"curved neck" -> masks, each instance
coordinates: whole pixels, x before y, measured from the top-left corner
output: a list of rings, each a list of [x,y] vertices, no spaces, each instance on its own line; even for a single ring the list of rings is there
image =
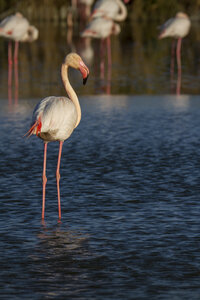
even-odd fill
[[[117,4],[118,4],[120,9],[120,13],[113,19],[116,21],[124,21],[127,16],[127,9],[123,2],[121,0],[117,0]]]
[[[77,127],[80,122],[81,118],[81,110],[78,98],[76,94],[69,81],[68,76],[68,65],[64,64],[62,64],[61,71],[61,75],[64,86],[67,93],[70,99],[74,104],[77,112],[77,121],[75,127]]]

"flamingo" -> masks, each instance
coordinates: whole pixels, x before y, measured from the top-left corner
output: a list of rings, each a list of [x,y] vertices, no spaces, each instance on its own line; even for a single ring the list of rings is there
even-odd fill
[[[110,70],[112,64],[111,59],[111,46],[110,37],[112,34],[116,35],[120,33],[121,29],[119,24],[115,23],[112,19],[102,18],[103,17],[99,17],[91,20],[91,21],[87,26],[85,30],[81,33],[81,37],[89,37],[101,39],[101,54],[104,53],[104,44],[105,40],[107,40],[107,44],[108,62],[108,69]],[[102,59],[101,62],[101,74],[103,78],[104,68],[104,63]]]
[[[119,34],[121,30],[119,24],[115,23],[113,20],[105,18],[100,17],[94,19],[88,24],[86,28],[81,34],[82,37],[91,37],[95,38],[104,39],[110,37],[110,35],[114,34],[115,35]]]
[[[0,36],[4,37],[9,39],[8,50],[8,87],[11,87],[12,81],[12,40],[16,41],[15,42],[14,57],[15,68],[15,72],[16,88],[18,88],[18,71],[17,67],[18,63],[18,54],[19,42],[31,42],[37,39],[38,37],[38,30],[35,26],[31,26],[28,20],[20,13],[18,12],[13,15],[11,15],[2,20],[0,24]]]
[[[124,0],[124,2],[123,2],[120,0],[98,0],[95,4],[93,10],[91,18],[102,17],[106,17],[114,20],[115,21],[120,22],[125,20],[127,16],[127,9],[124,3],[127,3],[131,0]]]
[[[191,22],[187,14],[182,12],[178,12],[174,18],[171,18],[164,23],[161,27],[161,31],[158,38],[161,39],[167,37],[171,37],[177,39],[177,43],[176,54],[177,58],[178,76],[177,94],[181,93],[180,92],[181,72],[181,50],[182,38],[184,38],[189,32],[191,26]],[[174,63],[174,43],[172,43],[172,51],[171,72],[171,77],[173,73]]]
[[[83,79],[83,84],[85,84],[89,75],[89,70],[79,55],[75,53],[69,53],[65,58],[64,62],[61,67],[61,75],[64,86],[69,98],[61,96],[59,97],[52,96],[42,99],[36,106],[33,112],[31,127],[27,133],[28,136],[35,134],[44,141],[44,148],[43,171],[43,185],[42,216],[42,220],[44,220],[45,204],[45,190],[47,181],[46,172],[46,168],[47,146],[48,142],[59,141],[59,149],[56,176],[57,185],[58,203],[59,221],[61,218],[60,191],[59,183],[60,179],[60,165],[63,142],[69,138],[75,128],[79,125],[81,118],[81,110],[78,98],[68,79],[68,68],[71,67],[80,71],[82,75]]]

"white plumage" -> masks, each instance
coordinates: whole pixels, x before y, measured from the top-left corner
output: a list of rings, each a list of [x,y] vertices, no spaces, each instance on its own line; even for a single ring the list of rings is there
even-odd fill
[[[119,25],[115,23],[114,22],[113,20],[104,18],[94,18],[96,19],[92,19],[91,22],[90,22],[82,33],[81,36],[84,37],[91,37],[95,38],[104,39],[108,37],[112,34],[116,34],[115,35],[119,34],[121,30]]]
[[[16,41],[20,41],[20,40],[26,33],[29,27],[29,23],[27,19],[22,16],[22,14],[18,13],[14,14],[16,15],[12,15],[5,18],[0,24],[0,35],[5,37],[8,38],[14,39]]]
[[[178,12],[174,18],[171,18],[164,23],[161,27],[161,32],[159,36],[160,39],[163,38],[167,37],[182,38],[186,36],[189,32],[191,26],[191,22],[189,18],[185,13],[179,12]]]
[[[38,31],[36,27],[30,25],[29,21],[20,13],[18,11],[15,15],[11,15],[2,20],[0,24],[0,36],[2,36],[6,38],[11,39],[15,41],[29,41],[29,38],[31,35],[31,39],[30,41],[32,41],[38,38]]]
[[[99,0],[95,3],[92,14],[92,18],[101,17],[105,17],[113,19],[115,21],[124,21],[127,15],[127,9],[123,2],[120,0]]]
[[[41,127],[40,132],[38,136],[46,142],[55,141],[63,141],[67,139],[72,133],[75,127],[77,120],[77,112],[74,104],[69,98],[65,97],[59,97],[51,96],[43,99],[38,103],[33,113],[32,126],[39,120],[41,121]],[[36,134],[37,128],[35,128],[32,134]]]
[[[38,39],[39,33],[38,29],[34,26],[30,25],[27,31],[24,35],[20,40],[20,42],[32,42]]]

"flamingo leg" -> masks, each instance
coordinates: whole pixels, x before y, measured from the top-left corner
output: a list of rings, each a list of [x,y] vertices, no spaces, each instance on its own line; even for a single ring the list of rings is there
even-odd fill
[[[15,96],[17,102],[18,90],[18,57],[19,43],[17,40],[15,43],[14,58],[14,63],[15,79]]]
[[[106,93],[109,94],[110,94],[111,82],[111,71],[112,65],[111,50],[111,44],[110,37],[111,36],[107,37],[107,48],[108,64],[108,72],[107,76],[108,74],[107,79],[107,89]]]
[[[181,48],[182,38],[178,38],[177,45],[176,53],[177,57],[177,64],[178,74],[177,85],[176,94],[179,95],[180,95],[181,83]]]
[[[110,36],[108,36],[107,39],[107,48],[108,62],[108,68],[111,69],[112,62],[111,53],[111,43]]]
[[[12,62],[13,64],[12,59],[12,42],[11,39],[8,43],[8,97],[10,104],[12,100],[12,89],[11,91],[12,85]]]
[[[101,57],[100,64],[100,78],[103,79],[104,79],[104,67],[105,69],[104,61],[104,57],[105,53],[104,48],[104,39],[101,39],[100,44],[100,53]]]
[[[175,49],[175,41],[173,38],[171,49],[171,56],[170,71],[170,75],[171,81],[173,80],[174,70],[174,63]]]
[[[42,208],[42,219],[44,219],[45,205],[45,190],[47,181],[46,172],[46,166],[47,150],[47,143],[44,143],[44,153],[43,168],[43,177],[42,175],[43,181],[43,193]]]
[[[57,166],[56,175],[57,187],[58,201],[58,205],[59,219],[61,219],[61,211],[60,196],[60,188],[59,184],[60,178],[60,164],[62,151],[63,141],[60,141],[59,146],[59,150],[58,159]]]

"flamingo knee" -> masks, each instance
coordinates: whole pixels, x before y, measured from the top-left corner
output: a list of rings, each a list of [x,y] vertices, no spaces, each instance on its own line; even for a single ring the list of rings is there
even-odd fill
[[[60,174],[57,170],[56,173],[56,179],[58,183],[60,180]]]
[[[43,175],[42,178],[44,187],[45,185],[46,187],[47,179],[46,175]]]

